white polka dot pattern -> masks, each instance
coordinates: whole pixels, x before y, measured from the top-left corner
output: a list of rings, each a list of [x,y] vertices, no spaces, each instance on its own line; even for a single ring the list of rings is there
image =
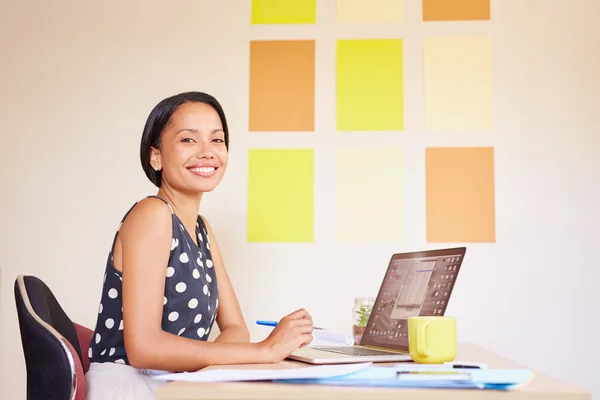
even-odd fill
[[[215,318],[218,305],[218,290],[208,238],[203,220],[198,216],[195,235],[190,235],[175,213],[172,213],[173,227],[170,253],[168,263],[165,267],[165,274],[162,319],[161,325],[162,329],[173,334],[196,340],[207,340]],[[122,278],[121,273],[114,268],[111,248],[103,281],[103,293],[99,306],[96,327],[88,352],[90,362],[111,362],[129,364],[124,345],[123,329]],[[191,238],[197,238],[197,242]]]

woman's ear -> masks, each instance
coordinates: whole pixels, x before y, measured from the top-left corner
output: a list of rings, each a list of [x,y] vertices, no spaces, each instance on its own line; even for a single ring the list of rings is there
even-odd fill
[[[151,147],[151,155],[150,160],[152,168],[156,171],[160,171],[162,167],[161,163],[160,150]]]

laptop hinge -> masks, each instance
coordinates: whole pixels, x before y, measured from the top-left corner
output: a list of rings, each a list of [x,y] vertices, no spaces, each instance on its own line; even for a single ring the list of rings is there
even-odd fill
[[[410,352],[407,350],[402,350],[387,348],[369,345],[360,345],[360,347],[362,347],[377,350],[391,352],[402,354],[407,354]]]

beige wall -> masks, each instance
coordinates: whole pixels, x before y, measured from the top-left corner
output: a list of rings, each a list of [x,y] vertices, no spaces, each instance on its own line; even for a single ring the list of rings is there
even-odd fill
[[[230,166],[222,186],[203,200],[201,211],[212,222],[254,338],[261,339],[265,332],[252,324],[257,318],[275,318],[304,305],[320,323],[338,330],[348,330],[353,296],[375,295],[391,252],[432,247],[424,242],[423,147],[430,145],[494,145],[496,153],[497,244],[471,244],[447,314],[458,316],[460,341],[473,341],[530,366],[600,393],[595,360],[600,356],[590,317],[598,315],[597,286],[600,278],[597,266],[600,190],[598,107],[600,100],[600,3],[596,0],[493,0],[492,21],[486,24],[421,24],[417,0],[405,0],[405,25],[397,27],[334,25],[334,0],[319,0],[317,26],[259,27],[249,25],[249,1],[236,0],[202,1],[60,1],[4,2],[0,26],[2,138],[0,228],[2,398],[24,398],[25,373],[11,287],[17,274],[37,274],[48,283],[72,318],[86,325],[94,325],[107,252],[120,218],[133,201],[154,192],[138,164],[138,145],[145,118],[158,99],[184,90],[201,90],[214,94],[224,105],[232,130]],[[407,161],[406,192],[420,193],[407,203],[406,242],[392,245],[346,246],[335,244],[335,229],[327,215],[334,212],[329,190],[334,174],[333,151],[340,143],[356,146],[378,143],[404,147]],[[422,135],[422,39],[428,35],[486,34],[493,35],[495,127],[491,133]],[[335,134],[335,38],[391,36],[406,38],[406,50],[407,98],[418,99],[407,104],[406,127],[414,135]],[[317,168],[323,173],[316,179],[316,243],[310,245],[245,243],[247,148],[262,146],[315,146]],[[250,38],[317,38],[317,134],[247,134],[249,43]]]

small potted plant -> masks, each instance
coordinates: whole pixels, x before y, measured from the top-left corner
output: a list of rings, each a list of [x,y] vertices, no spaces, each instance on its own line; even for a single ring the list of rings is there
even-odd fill
[[[365,328],[367,324],[373,307],[374,299],[366,297],[355,298],[355,304],[353,310],[353,335],[355,344],[359,344],[364,333]]]

